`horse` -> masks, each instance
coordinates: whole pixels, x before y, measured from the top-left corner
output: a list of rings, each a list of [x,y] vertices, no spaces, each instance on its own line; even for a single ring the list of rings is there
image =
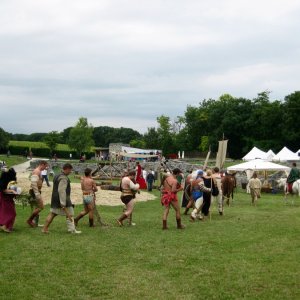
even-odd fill
[[[236,187],[236,180],[234,175],[229,174],[225,174],[221,181],[222,183],[222,193],[225,200],[228,206],[230,206],[230,198],[231,198],[233,202],[233,194],[234,190]]]
[[[287,195],[291,193],[288,192],[287,178],[279,178],[281,179],[277,180],[278,186],[278,188],[284,188],[284,195],[285,193],[284,199],[287,204]],[[295,181],[292,186],[292,192],[291,196],[296,195],[300,196],[300,179],[299,179]],[[294,204],[294,200],[292,200],[292,205]]]

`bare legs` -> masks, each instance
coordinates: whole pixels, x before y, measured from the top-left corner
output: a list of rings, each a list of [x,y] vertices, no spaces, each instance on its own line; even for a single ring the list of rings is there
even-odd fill
[[[179,201],[172,201],[169,205],[164,207],[163,218],[163,230],[168,229],[167,224],[167,220],[170,208],[170,205],[174,208],[176,216],[177,226],[178,229],[183,229],[184,227],[185,226],[181,224],[180,209],[178,202]]]
[[[89,225],[90,227],[94,227],[94,222],[93,213],[95,202],[93,201],[87,205],[84,206],[84,210],[74,219],[75,226],[79,225],[78,224],[78,221],[83,217],[88,214],[89,214]]]
[[[44,209],[44,205],[42,200],[38,200],[37,202],[37,206],[33,211],[31,215],[27,221],[27,224],[32,227],[36,227],[38,224],[39,217],[39,213]],[[32,221],[35,219],[35,222]]]
[[[51,213],[47,216],[45,224],[43,229],[42,230],[43,233],[48,233],[48,227],[49,227],[53,220],[57,215],[58,214],[55,214],[51,212],[49,212]]]
[[[126,218],[130,217],[133,211],[134,205],[134,200],[132,199],[131,201],[126,204],[126,209],[125,211],[119,219],[117,219],[118,224],[119,226],[123,226],[123,222]]]

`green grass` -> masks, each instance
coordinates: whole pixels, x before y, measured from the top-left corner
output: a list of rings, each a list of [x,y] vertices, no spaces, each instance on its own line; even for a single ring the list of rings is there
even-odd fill
[[[84,232],[80,235],[67,234],[64,217],[57,217],[49,228],[50,234],[44,235],[37,229],[28,228],[25,223],[31,209],[18,207],[14,234],[0,233],[1,252],[0,299],[164,299],[300,299],[300,259],[300,200],[293,206],[283,204],[282,195],[263,194],[257,207],[250,206],[250,196],[240,191],[235,197],[234,205],[225,209],[225,216],[219,216],[214,206],[211,221],[190,223],[187,216],[181,217],[187,226],[185,230],[176,230],[174,211],[169,212],[169,231],[161,231],[161,222],[162,208],[158,200],[136,204],[134,212],[134,221],[138,224],[133,227],[116,228],[114,220],[121,214],[122,206],[116,207],[100,206],[102,218],[110,225],[106,228],[88,228],[87,216],[79,222],[79,228]],[[49,211],[49,206],[42,213],[41,219],[44,220]],[[75,208],[77,214],[83,208],[79,206]]]
[[[22,141],[10,141],[9,144],[9,146],[17,146],[21,147],[36,148],[48,148],[48,147],[44,142],[40,142]],[[70,149],[68,145],[66,144],[57,144],[57,148],[55,149],[65,151],[70,151]]]
[[[23,163],[24,162],[28,160],[23,156],[17,156],[13,155],[15,156],[10,155],[8,158],[7,155],[0,155],[0,161],[5,161],[7,166],[11,167],[12,166]]]

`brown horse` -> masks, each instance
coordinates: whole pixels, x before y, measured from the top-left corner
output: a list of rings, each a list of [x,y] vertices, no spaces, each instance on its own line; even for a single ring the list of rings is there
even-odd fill
[[[236,181],[235,174],[230,174],[226,173],[224,177],[222,179],[222,191],[224,199],[229,207],[230,203],[230,197],[233,201],[233,194],[234,190],[236,187]]]

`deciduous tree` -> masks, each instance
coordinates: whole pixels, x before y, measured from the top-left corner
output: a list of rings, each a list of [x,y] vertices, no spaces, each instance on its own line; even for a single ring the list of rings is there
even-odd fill
[[[51,131],[51,132],[47,134],[44,138],[44,140],[45,144],[49,147],[51,155],[52,154],[53,154],[61,138],[60,134],[56,131]]]
[[[6,150],[10,139],[10,135],[0,127],[0,150]]]
[[[75,126],[70,131],[68,142],[69,147],[75,150],[76,150],[79,155],[84,152],[90,150],[91,146],[95,145],[94,144],[93,137],[93,126],[88,124],[88,120],[84,117],[80,117],[78,121]]]

